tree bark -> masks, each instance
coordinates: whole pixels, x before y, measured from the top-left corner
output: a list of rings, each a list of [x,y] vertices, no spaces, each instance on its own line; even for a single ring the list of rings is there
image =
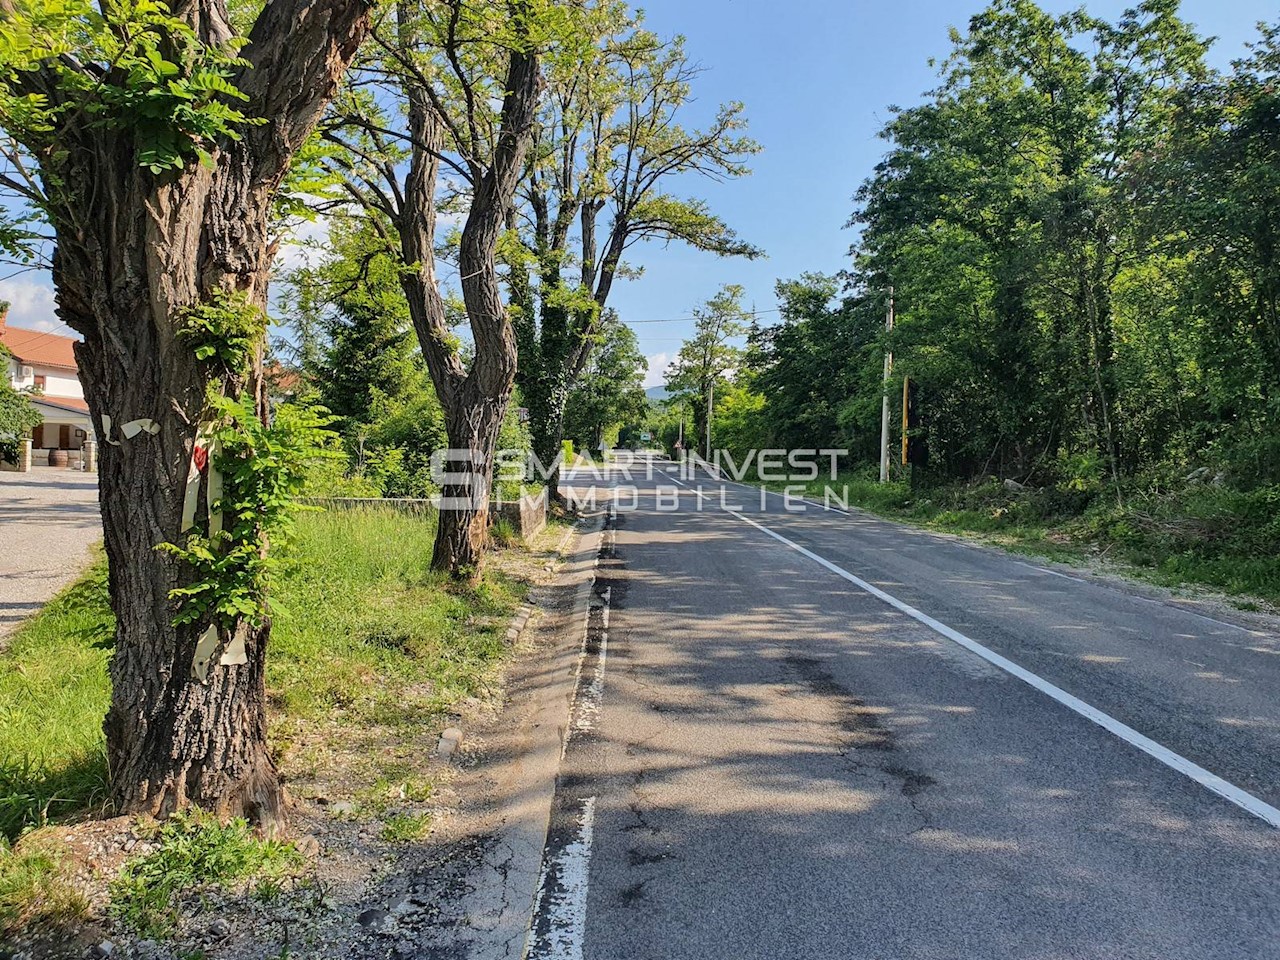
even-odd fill
[[[514,50],[510,53],[499,132],[491,161],[472,184],[471,204],[460,239],[459,260],[463,298],[475,346],[474,359],[467,370],[452,341],[435,272],[434,229],[437,215],[436,192],[440,160],[447,124],[418,78],[405,80],[409,129],[413,143],[399,226],[402,258],[414,268],[401,273],[414,327],[443,410],[452,454],[446,468],[458,478],[445,483],[431,566],[461,580],[477,577],[488,538],[488,516],[497,438],[514,385],[517,365],[516,335],[500,289],[496,258],[497,241],[505,228],[531,136],[539,83],[538,57],[532,50]]]
[[[44,173],[75,189],[50,211],[56,236],[53,273],[60,317],[84,337],[76,350],[90,414],[101,436],[99,483],[111,602],[117,625],[111,665],[112,699],[105,723],[112,798],[120,812],[163,816],[193,803],[227,816],[245,815],[271,833],[284,824],[285,798],[266,740],[264,668],[270,628],[242,621],[223,631],[203,682],[195,673],[196,646],[208,622],[176,627],[171,590],[191,583],[191,570],[156,546],[183,541],[182,519],[187,476],[212,374],[196,360],[190,347],[176,336],[184,310],[219,293],[244,293],[251,303],[264,303],[270,268],[269,218],[271,202],[293,154],[319,117],[369,26],[369,8],[359,0],[275,0],[260,15],[245,53],[252,65],[237,81],[251,110],[269,122],[246,129],[243,140],[213,145],[213,169],[192,162],[182,171],[156,176],[138,166],[137,145],[128,132],[82,121],[68,122],[63,150],[40,157]],[[174,10],[206,36],[226,27],[223,3],[182,4]],[[219,658],[234,634],[243,641],[248,662],[222,665]],[[129,437],[120,428],[137,419],[153,420],[158,430]],[[214,388],[236,395],[245,382],[213,380]]]
[[[559,486],[561,467],[559,461],[562,452],[564,435],[564,417],[569,391],[569,387],[559,369],[552,369],[541,379],[526,384],[522,389],[522,398],[529,410],[532,450],[543,471],[547,471],[545,482],[550,501],[563,501]]]

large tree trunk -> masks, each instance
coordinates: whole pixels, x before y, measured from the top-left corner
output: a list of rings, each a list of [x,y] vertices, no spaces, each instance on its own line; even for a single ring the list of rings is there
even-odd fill
[[[126,132],[83,121],[69,121],[65,135],[72,149],[42,157],[48,175],[80,190],[51,210],[57,240],[53,272],[60,317],[85,338],[76,350],[87,401],[100,438],[99,485],[111,602],[117,625],[111,665],[112,698],[105,724],[112,798],[120,812],[162,816],[193,803],[226,816],[246,815],[271,832],[284,823],[284,794],[266,742],[264,667],[270,627],[242,620],[221,629],[216,649],[197,663],[197,642],[210,623],[173,625],[177,608],[170,591],[193,581],[190,567],[156,547],[184,541],[183,518],[187,477],[209,387],[234,396],[247,387],[245,375],[226,375],[197,361],[191,345],[176,336],[185,309],[222,293],[244,294],[250,303],[264,303],[270,266],[269,207],[290,160],[325,106],[368,26],[368,8],[358,0],[278,0],[264,8],[246,52],[253,65],[237,81],[251,109],[271,122],[247,130],[242,141],[215,145],[212,170],[193,161],[182,171],[156,176],[139,166],[135,141]],[[204,36],[226,24],[225,7],[214,2],[174,7]],[[221,658],[234,637],[244,645],[245,657]],[[153,421],[156,430],[130,433],[123,428],[137,420]]]
[[[564,436],[564,417],[569,387],[559,367],[561,361],[557,357],[544,377],[526,382],[522,389],[521,397],[529,411],[529,422],[533,452],[542,471],[546,472],[545,482],[550,502],[563,500],[559,488],[561,468],[560,461]]]
[[[492,493],[494,459],[499,431],[505,414],[506,398],[498,402],[477,398],[472,402],[458,405],[446,417],[446,427],[452,453],[447,468],[459,478],[442,486],[441,507],[431,567],[460,578],[472,578],[478,571],[489,540],[489,516]]]

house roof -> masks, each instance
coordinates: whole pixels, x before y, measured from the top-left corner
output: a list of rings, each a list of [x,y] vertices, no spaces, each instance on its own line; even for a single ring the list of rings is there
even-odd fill
[[[38,405],[44,405],[60,409],[88,414],[89,410],[87,400],[78,398],[51,397],[40,395],[28,397],[34,403]]]
[[[302,377],[300,371],[288,368],[275,361],[264,368],[264,377],[275,394],[289,396],[296,393],[301,383]]]
[[[22,364],[46,366],[76,371],[78,367],[73,351],[73,345],[78,341],[74,338],[0,324],[0,341]]]

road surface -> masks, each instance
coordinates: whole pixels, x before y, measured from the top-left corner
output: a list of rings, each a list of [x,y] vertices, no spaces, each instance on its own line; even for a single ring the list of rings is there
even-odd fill
[[[817,960],[821,958],[1106,958],[1277,958],[1280,950],[1280,638],[1268,629],[1053,571],[1011,556],[851,512],[788,512],[782,500],[702,477],[681,482],[659,463],[654,481],[635,474],[636,508],[625,490],[601,562],[572,735],[563,761],[527,956],[595,960]],[[579,472],[568,479],[581,495],[593,486],[602,500],[630,483],[615,473],[600,481]]]
[[[96,475],[37,467],[28,473],[0,472],[0,647],[16,626],[39,609],[50,598],[80,574],[91,559],[91,546],[102,538]]]

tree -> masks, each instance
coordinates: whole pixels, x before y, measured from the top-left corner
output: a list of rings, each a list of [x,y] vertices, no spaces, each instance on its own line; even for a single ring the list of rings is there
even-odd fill
[[[709,462],[713,455],[712,439],[707,432],[707,416],[712,410],[716,386],[725,384],[729,375],[737,369],[741,361],[743,350],[729,341],[746,335],[748,328],[748,315],[742,308],[743,287],[736,285],[726,285],[702,307],[694,310],[695,330],[693,337],[685,341],[667,373],[667,385],[676,399],[692,404],[694,446],[701,449],[703,457]]]
[[[779,280],[776,286],[782,321],[774,326],[753,328],[743,365],[750,372],[752,390],[767,397],[767,415],[760,420],[767,433],[757,438],[757,445],[802,448],[865,444],[872,419],[878,440],[882,372],[879,337],[884,325],[879,297],[840,297],[840,279],[819,274],[806,274],[795,280]]]
[[[370,484],[381,496],[428,497],[439,492],[431,477],[431,455],[447,446],[444,416],[418,346],[400,277],[402,261],[388,253],[384,239],[363,218],[337,215],[330,218],[326,256],[317,267],[305,266],[289,272],[281,316],[293,329],[302,370],[320,403],[337,418],[334,424],[346,443],[348,477],[356,484]]]
[[[677,241],[724,256],[758,257],[761,251],[742,241],[701,199],[676,197],[670,190],[686,175],[695,174],[718,182],[748,174],[744,159],[760,148],[740,133],[746,126],[742,103],[723,104],[706,129],[688,130],[680,124],[700,69],[688,59],[682,36],[665,43],[641,27],[641,19],[616,2],[599,3],[584,22],[585,46],[551,62],[528,176],[520,190],[520,208],[510,222],[520,241],[507,255],[520,356],[518,382],[530,413],[535,455],[547,469],[556,462],[564,433],[566,401],[587,360],[615,281],[629,273],[622,257],[633,244],[647,240]],[[558,467],[547,478],[553,497],[557,491]]]
[[[1198,451],[1210,442],[1235,465],[1241,481],[1249,484],[1280,480],[1280,444],[1274,426],[1280,411],[1280,76],[1280,23],[1260,26],[1260,36],[1228,76],[1214,76],[1186,88],[1178,95],[1172,135],[1136,160],[1140,221],[1169,259],[1162,299],[1176,318],[1157,355],[1179,400],[1179,418],[1191,432],[1187,445]],[[1151,283],[1141,293],[1151,302]]]
[[[318,267],[303,266],[287,274],[287,298],[281,315],[296,333],[302,369],[315,386],[322,405],[340,419],[338,426],[349,436],[360,427],[373,423],[372,412],[379,395],[384,400],[397,400],[414,391],[425,373],[399,276],[401,261],[387,252],[385,242],[363,219],[335,217],[330,221],[328,254]]]
[[[186,480],[203,422],[239,432],[238,463],[223,463],[234,491],[253,499],[287,490],[293,478],[258,471],[263,444],[279,443],[243,417],[249,366],[262,338],[262,312],[274,249],[268,229],[272,202],[294,156],[318,120],[369,27],[370,6],[361,0],[277,0],[264,6],[245,38],[233,27],[223,0],[127,5],[0,0],[0,124],[10,139],[4,184],[47,222],[55,242],[52,266],[60,317],[83,337],[76,351],[91,416],[101,428],[100,495],[116,632],[111,668],[112,702],[105,724],[112,797],[121,812],[163,815],[191,803],[277,827],[284,818],[284,796],[267,746],[263,669],[271,622],[263,610],[261,529],[228,501],[228,530],[208,532],[212,570],[183,549]]]
[[[1127,268],[1144,255],[1134,223],[1135,160],[1159,145],[1170,133],[1177,90],[1203,75],[1204,44],[1177,16],[1174,0],[1146,0],[1111,24],[1080,11],[1053,17],[1028,0],[1001,0],[974,17],[942,68],[942,86],[919,108],[899,111],[883,133],[894,148],[860,192],[856,222],[863,227],[857,283],[868,291],[894,285],[901,308],[894,355],[901,369],[930,381],[930,396],[940,398],[929,440],[950,446],[947,459],[959,470],[980,470],[990,464],[1025,477],[1052,464],[1066,450],[1094,457],[1118,491],[1121,475],[1135,466],[1145,399],[1125,390],[1126,348],[1116,307]]]
[[[566,408],[565,433],[582,448],[600,449],[604,443],[606,432],[630,420],[643,418],[648,413],[648,401],[644,393],[643,380],[647,365],[633,330],[621,322],[610,310],[604,317],[584,368],[569,397]]]
[[[360,86],[377,90],[377,96],[355,96],[338,105],[326,124],[325,137],[341,149],[330,165],[400,264],[399,275],[419,343],[444,413],[451,454],[432,560],[433,568],[464,579],[477,575],[486,544],[496,445],[514,383],[517,358],[515,336],[499,283],[496,257],[530,142],[540,80],[540,51],[572,31],[573,15],[548,0],[429,0],[418,5],[406,0],[373,32],[377,55],[359,66]],[[444,203],[449,211],[464,205],[466,212],[454,253],[473,350],[469,365],[451,328],[454,317],[438,279],[436,227]],[[406,124],[399,132],[389,126],[387,102],[404,111]],[[450,181],[441,184],[441,165],[448,169]]]

